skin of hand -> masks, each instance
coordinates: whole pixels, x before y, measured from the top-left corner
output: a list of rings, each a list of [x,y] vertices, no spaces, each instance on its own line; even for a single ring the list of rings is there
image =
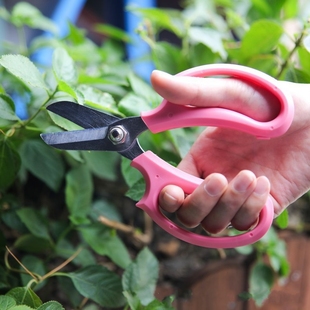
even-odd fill
[[[205,180],[193,193],[186,195],[181,188],[171,185],[165,187],[161,192],[159,199],[160,207],[169,212],[176,212],[180,221],[187,227],[195,227],[201,224],[204,229],[211,233],[218,233],[227,227],[231,223],[237,230],[246,230],[257,223],[258,217],[270,193],[274,204],[275,216],[279,215],[282,211],[310,188],[310,85],[279,81],[280,87],[284,87],[292,96],[295,109],[294,120],[288,131],[283,136],[266,140],[260,140],[249,134],[230,129],[207,127],[198,138],[186,156],[179,164],[178,168]],[[150,77],[154,90],[164,98],[175,104],[205,107],[220,107],[237,111],[262,122],[271,120],[276,117],[279,111],[279,102],[273,95],[258,87],[252,86],[243,81],[230,78],[203,78],[179,76],[173,76],[163,72],[155,70]]]

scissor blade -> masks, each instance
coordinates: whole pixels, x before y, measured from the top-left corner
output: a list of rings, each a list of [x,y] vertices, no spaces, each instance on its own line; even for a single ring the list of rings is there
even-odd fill
[[[41,136],[45,143],[56,148],[66,150],[114,150],[115,148],[114,146],[107,137],[107,133],[108,129],[106,126],[102,128],[94,128],[74,131],[60,132],[41,134]]]
[[[47,107],[48,110],[65,118],[75,123],[84,128],[96,128],[103,127],[107,126],[116,121],[120,119],[120,118],[111,115],[76,103],[68,101],[61,101],[52,104]]]

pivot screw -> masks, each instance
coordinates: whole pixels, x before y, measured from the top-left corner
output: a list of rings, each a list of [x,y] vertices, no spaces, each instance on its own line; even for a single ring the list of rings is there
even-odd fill
[[[120,144],[125,142],[126,138],[126,137],[128,133],[123,126],[119,125],[111,128],[108,136],[111,142],[116,145],[116,144]]]

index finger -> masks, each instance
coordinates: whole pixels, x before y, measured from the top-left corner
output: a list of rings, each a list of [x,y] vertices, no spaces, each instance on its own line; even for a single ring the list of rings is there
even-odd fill
[[[229,109],[246,115],[258,121],[268,121],[274,119],[279,113],[280,107],[278,99],[271,93],[267,90],[258,86],[249,84],[244,81],[232,78],[206,78],[172,75],[157,70],[153,70],[151,77],[151,82],[156,92],[169,101],[176,104],[185,105],[191,105],[203,107],[219,107]]]

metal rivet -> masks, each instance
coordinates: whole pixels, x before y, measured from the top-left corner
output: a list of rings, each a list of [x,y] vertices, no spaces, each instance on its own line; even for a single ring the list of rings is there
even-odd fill
[[[110,140],[113,144],[117,144],[124,143],[126,139],[127,133],[127,132],[123,126],[119,125],[118,126],[112,127],[110,130],[109,135],[108,135]]]

